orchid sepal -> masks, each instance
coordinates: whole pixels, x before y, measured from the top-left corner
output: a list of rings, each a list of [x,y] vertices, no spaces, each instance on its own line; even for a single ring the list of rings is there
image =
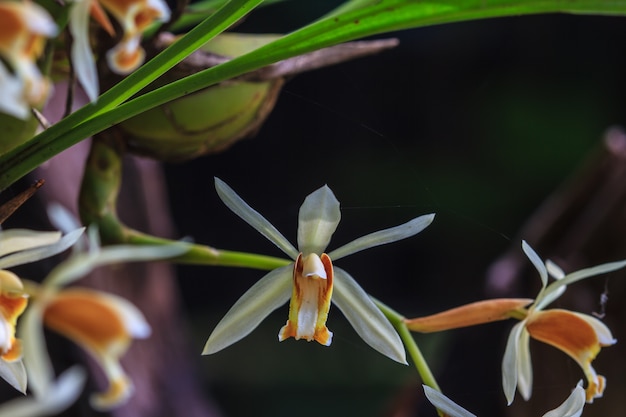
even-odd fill
[[[251,207],[242,199],[238,196],[234,190],[223,181],[216,177],[215,179],[215,187],[219,197],[229,209],[273,243],[293,260],[298,256],[299,252],[276,228],[259,213]]]
[[[541,417],[581,417],[585,403],[585,391],[582,387],[582,381],[579,381],[566,400],[555,409],[547,412]],[[434,406],[448,417],[477,417],[475,415],[456,403],[439,391],[425,385],[423,385],[424,392],[426,397]]]
[[[218,324],[211,334],[203,349],[202,355],[213,354],[229,346],[243,338],[251,332],[273,311],[284,304],[291,297],[293,265],[288,265],[269,272],[240,297]]]
[[[301,252],[306,255],[313,253],[320,254],[325,251],[341,219],[340,206],[339,202],[329,187],[325,185],[307,196],[300,208],[298,219],[298,247]]]
[[[407,364],[405,347],[400,337],[393,326],[359,284],[343,269],[335,267],[335,280],[333,301],[342,312],[360,337],[374,349],[393,360],[402,364]]]
[[[391,243],[411,237],[419,233],[431,224],[435,217],[434,213],[420,216],[400,225],[368,234],[336,249],[330,252],[329,255],[333,260],[337,260],[349,255],[371,248]]]
[[[0,259],[0,269],[6,269],[15,266],[34,262],[61,253],[76,243],[85,230],[81,228],[61,236],[61,234],[56,232],[43,232],[43,236],[40,239],[33,236],[39,232],[20,230],[10,234],[6,240],[0,241],[0,247],[5,245],[10,246],[13,238],[22,240],[21,250],[17,252],[11,251]],[[0,236],[9,231],[0,233]],[[24,238],[30,242],[24,242]]]

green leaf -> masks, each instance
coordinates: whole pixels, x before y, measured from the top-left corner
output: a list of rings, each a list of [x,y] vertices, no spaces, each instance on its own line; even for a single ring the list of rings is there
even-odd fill
[[[350,40],[387,32],[446,23],[497,17],[556,12],[619,15],[626,15],[626,0],[599,2],[595,0],[574,0],[566,2],[554,0],[444,0],[427,2],[414,0],[390,0],[370,1],[356,0],[346,4],[336,12],[261,48],[220,65],[208,69],[140,96],[115,108],[204,43],[259,4],[261,0],[232,0],[188,34],[103,95],[96,105],[87,106],[50,128],[20,147],[0,157],[0,191],[46,160],[83,139],[151,108],[217,83],[281,60]]]

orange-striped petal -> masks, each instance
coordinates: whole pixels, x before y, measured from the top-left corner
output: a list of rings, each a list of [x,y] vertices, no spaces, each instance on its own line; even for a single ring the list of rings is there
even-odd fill
[[[293,290],[290,305],[289,318],[285,326],[279,332],[279,341],[281,341],[293,336],[296,340],[303,339],[310,341],[314,340],[328,347],[332,340],[332,333],[327,329],[326,324],[331,300],[333,285],[333,267],[330,258],[325,254],[320,255],[312,254],[304,256],[300,253],[294,265]]]
[[[587,402],[593,402],[594,398],[602,397],[605,385],[605,378],[597,374],[590,364],[600,351],[601,347],[615,343],[607,327],[598,320],[590,316],[561,309],[552,309],[543,311],[537,311],[528,318],[526,327],[531,337],[560,349],[576,361],[582,369],[588,381],[587,394]]]
[[[109,386],[106,392],[92,396],[92,405],[99,409],[108,409],[125,401],[132,392],[132,384],[119,363],[119,358],[125,353],[133,338],[143,338],[149,335],[150,329],[140,312],[129,302],[119,297],[85,289],[68,289],[55,294],[46,307],[44,314],[44,322],[48,327],[72,340],[92,354],[102,367],[109,380]]]

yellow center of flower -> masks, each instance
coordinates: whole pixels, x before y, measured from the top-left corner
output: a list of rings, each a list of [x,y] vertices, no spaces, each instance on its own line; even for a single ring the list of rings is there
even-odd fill
[[[300,253],[294,265],[292,298],[290,304],[289,319],[280,331],[278,336],[281,341],[293,336],[296,340],[303,339],[310,341],[314,340],[326,346],[330,345],[332,340],[332,333],[327,329],[326,324],[332,295],[333,283],[333,270],[332,263],[327,254],[318,255],[314,254],[304,255]]]

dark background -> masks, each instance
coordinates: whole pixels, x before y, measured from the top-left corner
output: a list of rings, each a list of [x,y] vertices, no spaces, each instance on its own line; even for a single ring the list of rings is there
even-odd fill
[[[306,195],[327,182],[342,204],[342,221],[329,249],[372,231],[392,226],[424,213],[437,212],[435,222],[424,232],[410,240],[356,254],[339,262],[372,294],[408,316],[427,314],[490,296],[485,286],[487,267],[506,250],[519,247],[518,230],[540,203],[599,147],[606,128],[624,123],[625,19],[615,17],[544,15],[477,21],[392,33],[402,41],[396,50],[298,76],[287,83],[271,116],[255,138],[240,142],[222,154],[166,167],[178,232],[213,246],[280,256],[281,252],[223,206],[214,193],[212,178],[218,175],[295,243],[297,209]],[[331,348],[290,341],[277,345],[275,338],[288,313],[285,305],[249,337],[204,362],[219,400],[228,416],[337,415],[391,415],[421,394],[415,370],[387,361],[364,344],[334,309],[327,324],[336,334]],[[511,322],[417,338],[438,373],[444,392],[481,417],[502,415],[505,402],[500,386],[500,363]],[[185,267],[179,269],[186,299],[196,323],[199,348],[217,321],[262,272],[214,268]],[[330,7],[331,2],[319,3],[316,10],[305,10],[303,5],[288,2],[258,11],[237,29],[244,32],[288,32]],[[549,382],[535,381],[535,391],[550,397],[543,410],[556,406],[583,375],[572,361],[560,352],[553,357],[569,371]],[[522,291],[512,296],[534,297],[539,279],[531,272]],[[607,397],[620,396],[617,383],[609,379]],[[597,372],[606,373],[610,364],[598,361]],[[623,325],[612,329],[619,340]],[[423,415],[435,415],[433,410],[424,409]]]
[[[488,297],[485,285],[486,268],[507,249],[520,247],[517,232],[538,205],[599,147],[605,128],[624,123],[625,19],[615,17],[544,15],[477,21],[392,33],[402,41],[396,50],[298,76],[287,83],[271,116],[255,138],[240,142],[222,154],[166,167],[179,233],[222,248],[278,255],[282,253],[222,205],[213,190],[212,177],[219,176],[295,243],[297,209],[306,195],[327,182],[342,203],[342,222],[330,245],[331,249],[371,231],[389,227],[425,213],[437,212],[436,220],[425,232],[407,241],[357,254],[339,262],[372,294],[408,316],[426,314]],[[207,373],[225,411],[231,416],[264,415],[389,415],[420,390],[415,370],[387,361],[362,343],[335,308],[327,324],[336,336],[331,348],[290,341],[276,344],[276,334],[288,315],[286,305],[250,336],[224,352],[204,359]],[[480,416],[502,416],[505,403],[500,386],[500,363],[511,322],[418,338],[438,373],[445,393]],[[199,348],[217,321],[262,272],[188,267],[179,269],[187,301],[196,320]],[[331,2],[319,3],[316,10],[306,10],[302,3],[289,2],[259,10],[237,29],[242,31],[277,32],[293,30],[330,7]],[[582,375],[573,362],[560,352],[553,357],[569,371],[550,382],[535,381],[535,392],[548,395],[543,412],[557,405]],[[538,276],[529,274],[527,290],[512,296],[534,297]],[[609,378],[607,396],[620,396],[617,384]],[[619,340],[622,327],[612,329]],[[426,408],[423,415],[435,415]]]

